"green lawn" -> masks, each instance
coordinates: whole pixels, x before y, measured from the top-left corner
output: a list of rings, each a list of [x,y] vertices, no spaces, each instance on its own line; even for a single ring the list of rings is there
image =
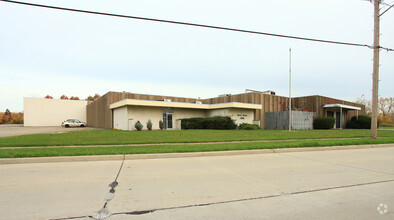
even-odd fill
[[[258,140],[278,140],[301,139],[345,138],[366,138],[370,136],[370,130],[298,130],[290,132],[285,130],[181,130],[159,131],[136,131],[132,132],[128,131],[108,130],[89,130],[83,131],[55,134],[42,134],[7,137],[0,138],[0,147],[35,146],[49,146],[54,145],[58,146],[73,145],[110,145],[133,144],[139,144],[146,143],[150,144],[161,143],[182,143],[205,142],[239,141]],[[394,138],[394,131],[378,131],[378,137]]]
[[[128,154],[164,153],[185,152],[196,152],[217,151],[240,150],[264,149],[304,147],[325,146],[350,145],[375,144],[394,143],[394,137],[390,137],[386,138],[381,138],[374,140],[368,138],[339,140],[307,140],[289,141],[267,142],[228,143],[224,144],[202,144],[180,145],[155,145],[133,146],[94,147],[82,147],[72,148],[68,147],[50,148],[34,148],[12,149],[0,149],[0,158],[38,157],[65,156],[92,155],[105,155]]]

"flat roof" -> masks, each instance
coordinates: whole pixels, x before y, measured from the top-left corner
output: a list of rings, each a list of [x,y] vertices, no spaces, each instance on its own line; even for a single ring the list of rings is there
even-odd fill
[[[355,110],[361,110],[361,108],[359,107],[352,106],[341,104],[327,104],[322,107],[324,108],[341,108]]]
[[[180,108],[201,109],[206,109],[204,110],[213,109],[232,108],[255,109],[262,109],[262,106],[259,104],[242,103],[238,102],[233,102],[214,104],[199,104],[195,103],[177,102],[156,101],[148,100],[129,99],[125,99],[114,103],[110,105],[110,109],[114,109],[119,108],[125,106],[139,106],[162,107]]]

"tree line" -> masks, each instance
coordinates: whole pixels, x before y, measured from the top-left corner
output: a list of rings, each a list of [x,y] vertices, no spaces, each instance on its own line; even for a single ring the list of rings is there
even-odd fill
[[[71,96],[70,98],[67,96],[63,94],[59,99],[68,100],[82,100],[77,96]],[[97,92],[94,96],[89,96],[85,99],[83,100],[89,101],[93,101],[101,97]],[[43,98],[48,99],[53,99],[53,96],[49,95],[47,95]]]
[[[24,116],[22,112],[13,113],[8,109],[7,108],[5,112],[0,112],[0,124],[23,124],[24,118]]]

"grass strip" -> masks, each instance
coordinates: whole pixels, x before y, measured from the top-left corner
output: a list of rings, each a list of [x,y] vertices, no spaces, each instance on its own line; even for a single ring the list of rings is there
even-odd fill
[[[370,136],[370,130],[298,130],[290,132],[285,130],[179,130],[157,131],[146,131],[136,132],[113,130],[90,130],[56,134],[39,134],[8,137],[0,138],[0,147],[16,147],[21,146],[25,147],[32,146],[55,146],[78,145],[110,145],[133,144],[177,143],[213,142],[239,141],[270,140],[308,139],[337,138],[365,138]],[[386,130],[388,131],[378,131],[378,137],[394,137],[394,131]]]
[[[135,146],[98,147],[89,147],[67,148],[42,148],[6,149],[0,149],[0,158],[11,158],[34,157],[72,156],[93,155],[105,155],[128,154],[145,154],[168,153],[196,152],[219,151],[240,150],[263,149],[293,148],[302,147],[315,147],[330,146],[353,145],[378,144],[394,143],[394,138],[384,138],[374,139],[365,138],[361,139],[335,140],[308,140],[292,141],[270,142],[239,143],[221,144],[212,144],[180,145],[157,145]]]

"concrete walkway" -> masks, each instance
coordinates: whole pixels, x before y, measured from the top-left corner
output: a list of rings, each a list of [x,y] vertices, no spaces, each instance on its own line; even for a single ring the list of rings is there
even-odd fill
[[[126,159],[120,170],[122,160],[112,161],[63,162],[50,163],[6,164],[0,165],[0,174],[2,178],[0,185],[0,219],[91,219],[105,204],[104,198],[110,189],[109,184],[115,180],[118,174],[114,197],[106,206],[106,210],[113,215],[106,219],[248,219],[394,219],[394,147],[379,147],[374,148],[258,154],[199,157],[164,158],[148,159]]]

